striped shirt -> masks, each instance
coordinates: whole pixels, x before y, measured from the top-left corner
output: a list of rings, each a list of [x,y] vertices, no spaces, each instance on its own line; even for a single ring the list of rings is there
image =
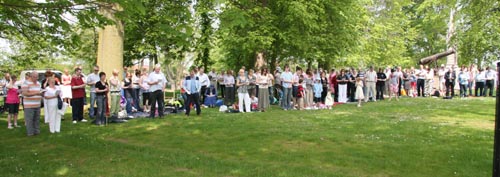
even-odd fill
[[[34,96],[24,96],[23,103],[25,108],[40,108],[41,104],[42,97],[41,95],[38,95]],[[41,89],[41,86],[39,82],[37,80],[35,84],[31,81],[25,81],[22,85],[21,87],[23,91],[25,91],[29,93],[40,93]]]

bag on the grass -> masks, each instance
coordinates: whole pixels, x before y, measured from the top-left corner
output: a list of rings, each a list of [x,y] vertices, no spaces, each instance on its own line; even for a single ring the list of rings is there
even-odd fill
[[[222,105],[221,107],[220,105],[219,111],[222,112],[226,112],[228,109],[226,105]]]
[[[401,89],[401,96],[406,96],[407,94],[405,89]]]

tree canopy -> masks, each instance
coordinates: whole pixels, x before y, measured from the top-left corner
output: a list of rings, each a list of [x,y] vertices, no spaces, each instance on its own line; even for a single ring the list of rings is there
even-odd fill
[[[487,65],[499,58],[500,32],[500,2],[493,0],[398,0],[394,1],[348,0],[325,1],[315,0],[210,0],[203,1],[179,0],[49,0],[43,1],[21,0],[2,0],[0,4],[0,38],[7,40],[12,52],[3,52],[10,61],[1,62],[28,66],[35,61],[50,62],[61,58],[67,61],[93,63],[96,57],[96,29],[114,23],[99,12],[103,9],[111,9],[117,5],[121,8],[114,11],[116,17],[124,26],[124,65],[131,65],[136,61],[147,59],[166,62],[185,59],[187,55],[194,56],[194,64],[208,68],[214,66],[229,69],[236,69],[242,66],[254,67],[257,55],[263,54],[267,67],[274,69],[277,65],[292,64],[307,67],[320,67],[327,68],[336,67],[376,65],[380,66],[393,65],[413,66],[421,58],[453,48],[457,51],[459,64],[470,64]]]

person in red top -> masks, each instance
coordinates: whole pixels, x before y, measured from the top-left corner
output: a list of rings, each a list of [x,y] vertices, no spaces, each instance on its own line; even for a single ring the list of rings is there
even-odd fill
[[[331,93],[335,95],[334,97],[334,101],[337,102],[338,102],[338,95],[337,91],[338,89],[337,74],[335,70],[336,69],[331,69],[331,73],[330,74],[328,83],[330,84],[330,89]]]
[[[74,125],[78,121],[86,122],[88,121],[83,118],[83,111],[85,95],[85,84],[82,78],[81,72],[81,68],[76,68],[75,71],[75,76],[71,78],[72,99],[71,98],[72,114],[73,121]]]

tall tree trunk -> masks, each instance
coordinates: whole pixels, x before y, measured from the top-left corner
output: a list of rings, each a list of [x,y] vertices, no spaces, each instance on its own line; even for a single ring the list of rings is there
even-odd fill
[[[453,7],[450,12],[450,16],[449,18],[447,34],[446,39],[446,43],[449,51],[455,48],[456,48],[456,46],[450,42],[455,32],[454,16],[455,16],[456,11],[455,7]],[[457,57],[457,53],[453,53],[455,54],[448,55],[447,58],[447,66],[455,66],[458,64]]]

